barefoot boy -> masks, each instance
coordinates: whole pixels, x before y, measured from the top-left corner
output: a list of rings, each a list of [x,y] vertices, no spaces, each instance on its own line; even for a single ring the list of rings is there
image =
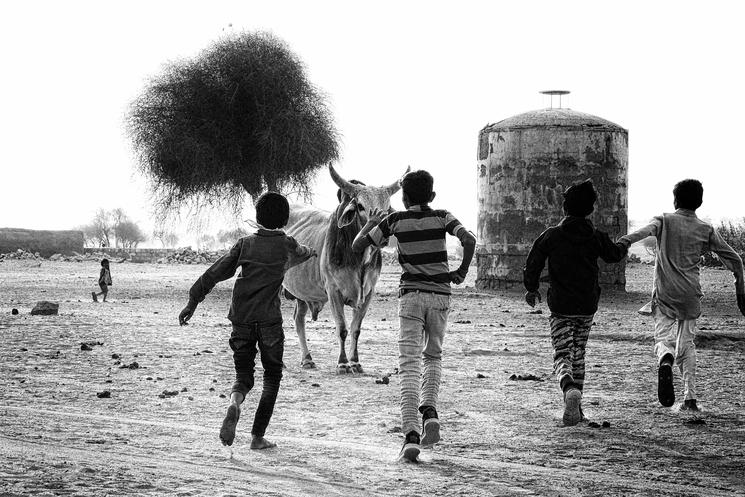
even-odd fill
[[[284,342],[279,295],[285,272],[288,268],[307,260],[316,253],[308,247],[300,245],[280,229],[287,224],[289,212],[288,201],[279,193],[267,192],[256,201],[256,220],[262,227],[255,233],[240,239],[231,250],[212,265],[192,286],[189,293],[189,302],[179,315],[179,324],[187,324],[197,306],[218,282],[231,278],[239,267],[241,271],[234,285],[228,319],[233,323],[229,345],[233,351],[236,379],[232,389],[229,406],[220,433],[220,439],[224,445],[232,445],[242,403],[254,384],[254,366],[258,347],[263,368],[263,389],[253,422],[251,449],[263,449],[276,446],[264,438],[274,407],[282,375]]]
[[[399,369],[401,396],[402,430],[406,437],[398,458],[415,462],[422,446],[431,446],[440,440],[440,425],[436,409],[440,384],[442,347],[450,306],[451,282],[458,284],[464,282],[475,248],[475,237],[464,228],[454,216],[445,210],[433,210],[427,205],[434,199],[433,178],[428,172],[420,170],[409,173],[402,179],[403,201],[406,211],[393,213],[381,220],[381,211],[370,212],[369,220],[354,240],[352,250],[361,252],[371,245],[382,246],[391,235],[395,235],[398,242],[398,255],[402,270],[399,294],[400,333],[399,338]],[[456,272],[449,269],[445,238],[446,233],[458,237],[464,248],[463,260]],[[419,429],[419,412],[422,416],[421,440]],[[421,376],[422,361],[425,370]]]
[[[103,296],[103,302],[105,302],[108,294],[108,287],[113,285],[111,277],[110,269],[109,260],[104,258],[101,262],[102,267],[100,273],[98,282],[101,292],[92,292],[92,298],[94,302],[98,302],[98,296],[101,295]]]
[[[612,242],[606,233],[596,230],[588,217],[593,211],[597,195],[591,180],[570,186],[564,193],[563,209],[565,216],[559,225],[548,228],[535,241],[529,253],[524,271],[525,300],[532,308],[541,298],[539,291],[539,279],[547,259],[550,282],[547,297],[548,306],[551,311],[550,322],[552,343],[554,350],[554,370],[563,393],[565,406],[562,423],[567,426],[575,425],[582,420],[581,400],[585,375],[585,349],[599,300],[600,293],[597,258],[601,258],[608,263],[618,262],[626,256],[626,246]]]
[[[745,315],[745,282],[743,278],[743,263],[740,257],[721,237],[711,225],[699,219],[694,212],[702,205],[703,188],[699,180],[687,179],[676,184],[673,190],[675,212],[655,217],[650,224],[633,233],[621,237],[620,241],[628,246],[649,236],[655,236],[657,245],[652,303],[652,314],[654,319],[655,351],[658,362],[658,399],[663,406],[670,407],[675,401],[672,365],[676,362],[682,375],[684,390],[684,400],[683,409],[698,410],[696,386],[696,352],[694,342],[696,320],[701,314],[700,300],[702,295],[699,278],[699,263],[701,254],[710,250],[717,254],[726,267],[734,273],[737,304],[741,312]]]

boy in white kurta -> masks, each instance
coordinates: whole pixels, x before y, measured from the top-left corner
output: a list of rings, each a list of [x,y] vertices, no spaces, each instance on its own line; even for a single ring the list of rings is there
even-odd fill
[[[725,266],[734,273],[737,303],[740,310],[745,316],[745,281],[743,277],[743,263],[740,257],[722,238],[712,226],[697,217],[695,211],[702,204],[703,188],[699,180],[687,179],[676,184],[673,191],[676,211],[655,217],[648,225],[635,232],[621,237],[619,241],[627,246],[653,235],[657,241],[652,307],[652,313],[655,323],[655,351],[658,361],[658,399],[664,407],[671,407],[675,401],[672,366],[676,362],[683,377],[684,391],[683,409],[698,410],[696,399],[696,352],[694,342],[696,320],[701,314],[700,300],[703,295],[699,279],[699,264],[702,253],[709,251],[716,253]]]

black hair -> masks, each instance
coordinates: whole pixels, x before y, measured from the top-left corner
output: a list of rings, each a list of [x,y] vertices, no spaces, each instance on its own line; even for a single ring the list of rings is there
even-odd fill
[[[109,260],[105,258],[101,260],[101,266],[108,266],[109,264]]]
[[[676,207],[685,209],[696,210],[702,205],[703,189],[702,183],[700,181],[693,179],[685,179],[675,184],[673,191]]]
[[[580,183],[570,186],[564,193],[563,207],[566,214],[572,216],[585,217],[591,214],[594,210],[594,204],[597,199],[597,193],[591,180],[588,179]]]
[[[423,169],[407,173],[401,181],[402,190],[407,196],[411,205],[425,204],[430,202],[433,190],[433,178],[431,174]]]
[[[289,216],[289,204],[286,198],[282,195],[276,192],[266,192],[258,198],[255,205],[256,213],[256,221],[264,227],[268,229],[275,229],[284,227],[287,224]]]

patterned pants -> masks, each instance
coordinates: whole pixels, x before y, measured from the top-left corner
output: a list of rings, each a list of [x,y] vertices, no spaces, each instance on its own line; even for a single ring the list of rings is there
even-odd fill
[[[554,372],[562,387],[570,383],[581,391],[583,389],[585,374],[585,348],[593,321],[594,314],[590,315],[568,316],[552,313],[550,320],[552,345],[554,349]]]

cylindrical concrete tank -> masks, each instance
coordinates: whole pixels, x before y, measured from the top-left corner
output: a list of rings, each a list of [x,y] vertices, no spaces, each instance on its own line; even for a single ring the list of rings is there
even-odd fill
[[[484,127],[479,134],[477,180],[479,209],[478,213],[477,288],[488,289],[513,286],[522,283],[522,271],[532,242],[547,228],[560,222],[563,217],[562,204],[564,190],[573,183],[589,178],[593,180],[599,196],[595,211],[590,218],[597,228],[608,233],[613,240],[627,231],[627,188],[628,132],[620,126],[599,117],[563,108],[553,108],[524,113]],[[607,265],[599,259],[601,284],[625,285],[625,263]]]

